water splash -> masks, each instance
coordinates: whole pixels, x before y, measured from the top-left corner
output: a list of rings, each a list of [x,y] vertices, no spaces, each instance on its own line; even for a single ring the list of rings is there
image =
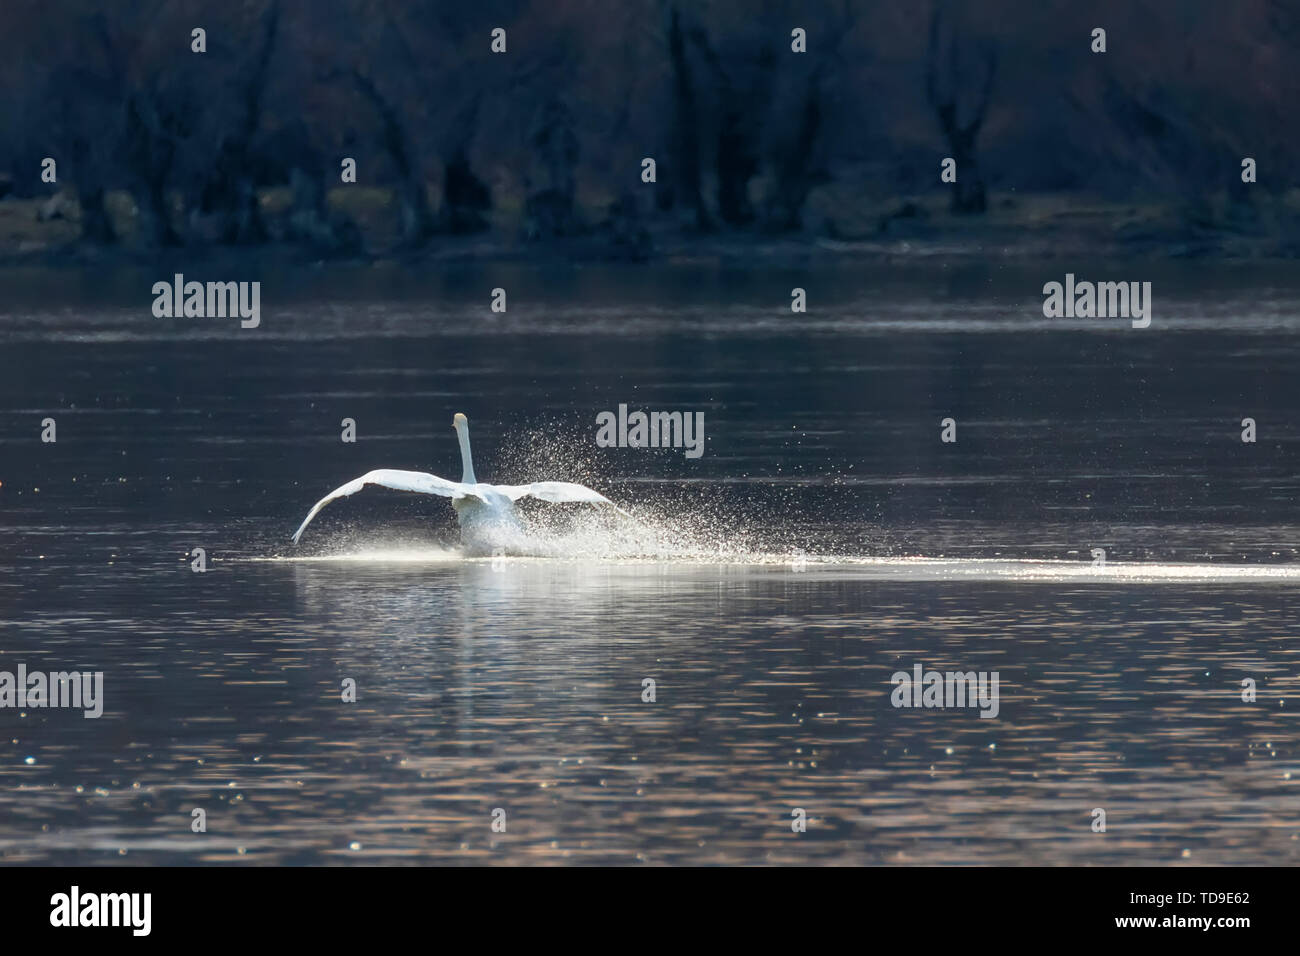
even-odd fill
[[[900,554],[883,533],[861,532],[846,537],[843,525],[813,522],[801,509],[803,496],[795,489],[774,500],[769,487],[761,503],[718,493],[715,482],[661,479],[612,480],[605,472],[608,461],[594,443],[594,429],[570,419],[545,419],[525,430],[508,433],[495,450],[493,477],[502,483],[522,483],[540,478],[583,483],[600,490],[633,515],[632,519],[603,508],[522,500],[518,506],[526,531],[506,556],[474,555],[458,544],[453,523],[444,527],[445,543],[373,529],[324,537],[315,552],[259,559],[264,560],[382,564],[473,564],[503,560],[511,564],[543,561],[549,564],[576,563],[745,566],[761,570],[916,581],[1013,581],[1029,583],[1300,583],[1300,567],[1292,565],[1154,561],[1110,561],[1099,567],[1086,560],[1035,558],[924,556]],[[676,468],[663,456],[677,454],[674,450],[644,450],[644,470]]]
[[[540,503],[525,498],[519,506],[529,530],[529,539],[520,550],[527,555],[560,558],[615,560],[628,559],[714,563],[767,563],[788,561],[798,548],[809,549],[808,531],[774,519],[773,514],[753,515],[732,500],[725,504],[698,484],[671,480],[612,482],[604,472],[606,461],[594,441],[595,425],[552,418],[511,436],[497,465],[503,483],[545,479],[578,482],[600,490],[634,516],[634,521],[605,509]],[[653,474],[682,460],[681,449],[645,449],[637,452]]]

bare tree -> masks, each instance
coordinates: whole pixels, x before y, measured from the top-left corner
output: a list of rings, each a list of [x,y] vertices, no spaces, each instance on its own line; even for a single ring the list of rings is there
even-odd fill
[[[443,231],[455,235],[477,233],[487,228],[488,223],[484,215],[492,206],[490,191],[486,183],[475,173],[469,158],[469,150],[482,100],[480,95],[475,94],[460,112],[453,127],[461,133],[449,141],[444,158],[442,200],[439,216],[439,225]]]
[[[525,180],[528,193],[525,202],[525,237],[529,239],[555,238],[574,235],[581,230],[575,207],[576,185],[575,170],[578,158],[578,143],[571,111],[557,95],[551,95],[544,103],[536,117],[529,139],[532,150],[532,171]]]
[[[107,186],[115,171],[114,151],[119,140],[117,97],[103,59],[107,51],[101,45],[103,33],[81,51],[77,62],[58,63],[50,71],[45,99],[50,105],[48,130],[55,147],[53,152],[66,158],[62,171],[74,185],[80,209],[80,234],[82,239],[97,244],[111,244],[118,240],[117,232],[105,205]]]
[[[153,85],[130,93],[126,104],[125,157],[134,181],[133,185],[147,238],[155,244],[163,246],[180,245],[182,240],[172,221],[168,195],[180,141],[188,135],[189,111],[172,103]]]
[[[930,21],[926,68],[926,88],[928,100],[935,111],[957,168],[957,181],[952,196],[951,211],[960,214],[976,214],[985,212],[987,207],[986,189],[978,163],[975,144],[985,118],[997,69],[997,50],[990,42],[964,42],[948,19],[945,0],[935,0]],[[973,94],[973,102],[961,103],[963,91]]]
[[[254,155],[255,141],[261,127],[264,97],[281,14],[280,0],[272,0],[264,7],[260,20],[260,36],[250,64],[234,78],[236,86],[236,115],[231,125],[220,133],[220,142],[211,166],[205,173],[194,212],[216,218],[216,236],[225,243],[259,243],[269,238],[261,215]]]
[[[795,125],[769,123],[770,134],[766,160],[771,172],[770,184],[763,201],[762,228],[768,232],[796,231],[802,228],[802,210],[813,188],[828,181],[830,177],[819,157],[826,152],[827,113],[834,105],[832,90],[842,84],[844,65],[842,47],[852,35],[858,16],[852,0],[827,5],[822,31],[825,35],[814,66],[804,74],[794,71],[786,84],[792,95],[798,121]]]
[[[763,227],[766,232],[781,232],[797,230],[802,227],[802,209],[812,188],[824,180],[824,176],[814,169],[813,156],[823,122],[822,68],[818,67],[809,76],[799,112],[800,119],[796,132],[785,140],[776,157],[772,183],[764,203]]]
[[[673,78],[673,141],[671,174],[675,177],[673,193],[677,202],[689,210],[693,218],[692,226],[698,231],[712,230],[712,221],[704,201],[701,180],[701,165],[698,110],[696,104],[696,87],[687,53],[681,15],[676,3],[670,3],[667,10],[667,43]]]
[[[727,225],[742,226],[750,224],[755,217],[749,194],[750,182],[759,170],[759,145],[769,104],[776,58],[770,42],[762,42],[754,61],[754,79],[752,87],[740,88],[710,43],[705,30],[697,25],[690,30],[691,39],[699,49],[714,78],[718,112],[715,163],[718,215]],[[749,67],[749,63],[741,63],[742,70]]]
[[[354,86],[373,107],[381,125],[381,140],[393,164],[397,179],[397,191],[400,213],[400,230],[401,244],[408,248],[421,246],[435,233],[435,220],[428,201],[427,185],[417,159],[413,144],[402,117],[395,105],[386,98],[369,74],[359,67],[355,67],[348,73]]]
[[[384,16],[390,25],[386,38],[394,48],[398,65],[412,87],[424,93],[410,102],[426,148],[441,160],[443,175],[440,206],[434,224],[435,231],[456,235],[478,233],[489,226],[485,214],[492,206],[490,188],[475,170],[471,156],[485,100],[491,100],[501,87],[500,80],[484,79],[488,71],[475,68],[476,50],[482,51],[489,21],[498,26],[513,11],[509,9],[471,10],[435,3],[427,6],[402,2],[384,6]]]

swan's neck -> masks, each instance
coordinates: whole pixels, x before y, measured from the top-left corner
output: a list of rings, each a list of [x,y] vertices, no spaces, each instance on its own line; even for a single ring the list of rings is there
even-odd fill
[[[465,484],[476,484],[476,479],[473,467],[470,443],[467,427],[461,426],[457,430],[462,458],[463,470],[461,482]]]

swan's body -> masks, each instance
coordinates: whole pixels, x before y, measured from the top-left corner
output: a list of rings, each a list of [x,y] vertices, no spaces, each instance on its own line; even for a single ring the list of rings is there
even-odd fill
[[[463,471],[461,482],[453,482],[429,473],[388,469],[374,470],[336,489],[315,504],[293,536],[293,541],[297,543],[307,526],[326,504],[338,498],[349,496],[371,485],[450,498],[456,512],[463,544],[475,553],[510,552],[526,548],[526,531],[513,503],[529,495],[548,502],[576,502],[606,505],[623,514],[627,514],[602,495],[586,486],[568,482],[544,481],[521,485],[495,485],[478,482],[474,473],[466,417],[458,412],[452,422],[457,433],[462,457]]]

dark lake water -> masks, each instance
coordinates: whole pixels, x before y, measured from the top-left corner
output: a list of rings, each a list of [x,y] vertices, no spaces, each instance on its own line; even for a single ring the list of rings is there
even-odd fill
[[[1290,267],[1099,263],[1093,276],[1154,282],[1154,322],[1142,331],[1119,319],[1043,319],[1041,285],[1086,268],[1051,263],[961,267],[449,266],[430,276],[379,268],[263,277],[261,327],[242,331],[236,319],[154,319],[149,286],[178,269],[98,274],[7,271],[0,279],[0,671],[103,671],[104,716],[67,709],[0,707],[0,861],[8,863],[454,863],[1275,864],[1300,862],[1300,519],[1300,279]],[[570,506],[529,505],[543,557],[464,558],[447,500],[375,489],[330,505],[296,548],[288,538],[317,498],[377,466],[460,476],[452,413],[469,415],[480,481],[581,480],[634,512],[638,523]],[[705,412],[705,453],[596,446],[596,415],[619,408]],[[1000,710],[893,707],[891,674],[926,669],[999,673]],[[808,289],[809,313],[790,314],[794,286]],[[487,307],[495,287],[508,290],[504,316]],[[356,420],[357,442],[340,441],[342,418]],[[57,442],[41,442],[42,419],[55,419]],[[955,420],[957,442],[940,441],[943,418]],[[193,809],[206,810],[207,832],[191,832]],[[1245,417],[1256,420],[1257,442],[1241,441]]]

